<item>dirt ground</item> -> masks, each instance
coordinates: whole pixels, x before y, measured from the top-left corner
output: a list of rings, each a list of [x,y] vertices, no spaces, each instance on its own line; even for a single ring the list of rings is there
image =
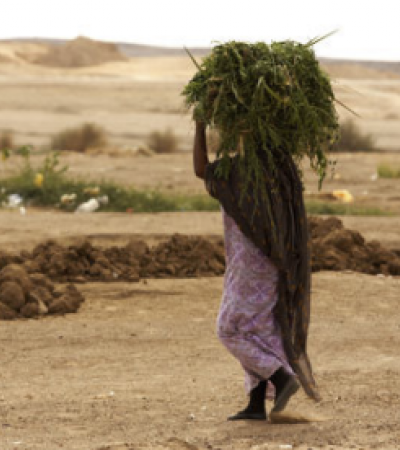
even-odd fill
[[[245,401],[241,368],[219,343],[215,335],[215,321],[222,289],[222,278],[183,280],[149,280],[136,283],[92,283],[79,286],[87,298],[79,313],[63,317],[2,323],[0,328],[1,350],[0,354],[2,390],[0,394],[1,427],[0,434],[1,449],[53,450],[60,448],[71,450],[173,449],[281,449],[285,444],[301,449],[395,449],[399,447],[400,366],[398,356],[400,333],[397,308],[400,289],[400,279],[356,274],[323,272],[313,276],[313,313],[310,337],[310,352],[323,398],[321,404],[314,404],[299,393],[289,409],[299,412],[310,422],[297,424],[227,423],[226,416],[240,408]],[[220,215],[216,213],[185,213],[146,215],[98,214],[83,217],[51,212],[38,212],[25,216],[10,212],[0,215],[1,247],[8,249],[30,248],[45,237],[55,237],[67,243],[84,236],[104,245],[122,243],[132,236],[146,236],[149,243],[177,231],[205,235],[222,234]],[[400,242],[398,218],[346,218],[345,225],[358,229],[369,239],[376,238],[385,243]]]

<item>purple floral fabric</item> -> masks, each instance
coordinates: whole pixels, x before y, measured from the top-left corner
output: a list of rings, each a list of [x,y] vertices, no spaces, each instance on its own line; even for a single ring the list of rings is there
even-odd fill
[[[268,379],[281,365],[288,373],[293,374],[284,350],[280,327],[273,314],[273,310],[278,299],[278,270],[274,265],[239,229],[234,220],[223,211],[223,216],[225,237],[226,269],[224,283],[224,291],[217,322],[217,329],[218,337],[234,357],[239,360],[245,372],[245,387],[247,394],[257,385],[261,379]]]

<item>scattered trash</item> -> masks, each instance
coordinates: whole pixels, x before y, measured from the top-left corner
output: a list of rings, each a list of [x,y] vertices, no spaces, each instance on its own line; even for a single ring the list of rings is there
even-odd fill
[[[26,215],[26,208],[23,206],[22,205],[19,209],[21,215]]]
[[[332,193],[333,197],[338,200],[342,201],[344,203],[351,203],[354,201],[354,197],[353,196],[348,190],[334,190]]]
[[[42,173],[38,173],[35,175],[34,184],[37,187],[43,187],[44,177]]]
[[[8,203],[5,205],[11,208],[14,208],[20,206],[23,201],[23,198],[18,194],[11,194],[7,196]]]
[[[333,176],[333,179],[336,180],[341,180],[342,178],[341,174],[337,173],[336,172]]]
[[[60,199],[61,203],[65,205],[66,204],[70,204],[74,202],[76,200],[77,196],[75,193],[70,193],[72,194],[65,194],[60,197]]]
[[[90,213],[95,211],[100,207],[100,203],[97,199],[93,198],[92,198],[86,202],[83,203],[78,206],[75,212],[78,213]]]
[[[114,391],[109,391],[108,393],[100,394],[95,396],[94,398],[97,399],[105,399],[114,397],[115,394]]]
[[[375,173],[371,175],[370,180],[373,181],[377,181],[377,180],[379,177],[378,173]]]
[[[93,187],[88,187],[83,190],[84,194],[92,196],[96,196],[100,194],[100,188],[97,186]]]
[[[97,200],[98,200],[100,204],[107,205],[109,203],[109,199],[108,195],[104,195],[97,198]]]

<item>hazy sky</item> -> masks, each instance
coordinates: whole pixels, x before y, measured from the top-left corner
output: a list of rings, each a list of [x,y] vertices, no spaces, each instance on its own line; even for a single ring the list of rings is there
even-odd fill
[[[33,0],[0,0],[0,38],[35,37],[73,38],[80,34],[96,39],[168,46],[209,46],[214,41],[238,40],[253,41],[261,40],[265,41],[289,39],[305,42],[311,38],[338,29],[338,33],[316,47],[317,55],[363,59],[400,60],[400,33],[399,18],[400,0],[245,0],[241,1],[231,0]]]

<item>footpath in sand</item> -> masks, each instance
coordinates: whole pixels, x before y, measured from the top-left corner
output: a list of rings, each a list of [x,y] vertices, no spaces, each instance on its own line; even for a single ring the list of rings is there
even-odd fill
[[[370,275],[353,272],[322,271],[313,275],[313,308],[309,348],[323,400],[315,405],[299,393],[291,404],[290,409],[301,414],[309,422],[296,424],[244,423],[227,423],[226,417],[243,406],[246,401],[241,368],[219,343],[215,335],[215,321],[222,290],[222,277],[143,279],[137,282],[89,282],[76,285],[86,299],[76,314],[41,319],[1,322],[0,382],[3,388],[0,394],[1,423],[0,432],[1,449],[55,450],[61,448],[72,450],[173,449],[216,449],[262,450],[290,448],[305,449],[397,449],[399,441],[400,365],[398,355],[400,332],[398,314],[400,279],[396,277]],[[122,215],[82,217],[76,229],[72,227],[68,215],[45,214],[40,217],[47,230],[36,228],[36,218],[25,222],[16,214],[13,228],[5,218],[0,224],[3,243],[8,238],[10,243],[7,250],[25,250],[31,253],[45,232],[65,245],[78,245],[77,236],[87,238],[93,246],[106,249],[113,245],[126,245],[133,236],[155,248],[177,231],[200,235],[215,245],[221,232],[219,214],[148,215],[151,220],[145,224],[146,215],[126,218]],[[361,230],[367,241],[377,240],[393,248],[400,241],[397,218],[380,218],[380,228],[371,220],[347,219],[344,225]],[[57,290],[63,286],[51,281]]]

